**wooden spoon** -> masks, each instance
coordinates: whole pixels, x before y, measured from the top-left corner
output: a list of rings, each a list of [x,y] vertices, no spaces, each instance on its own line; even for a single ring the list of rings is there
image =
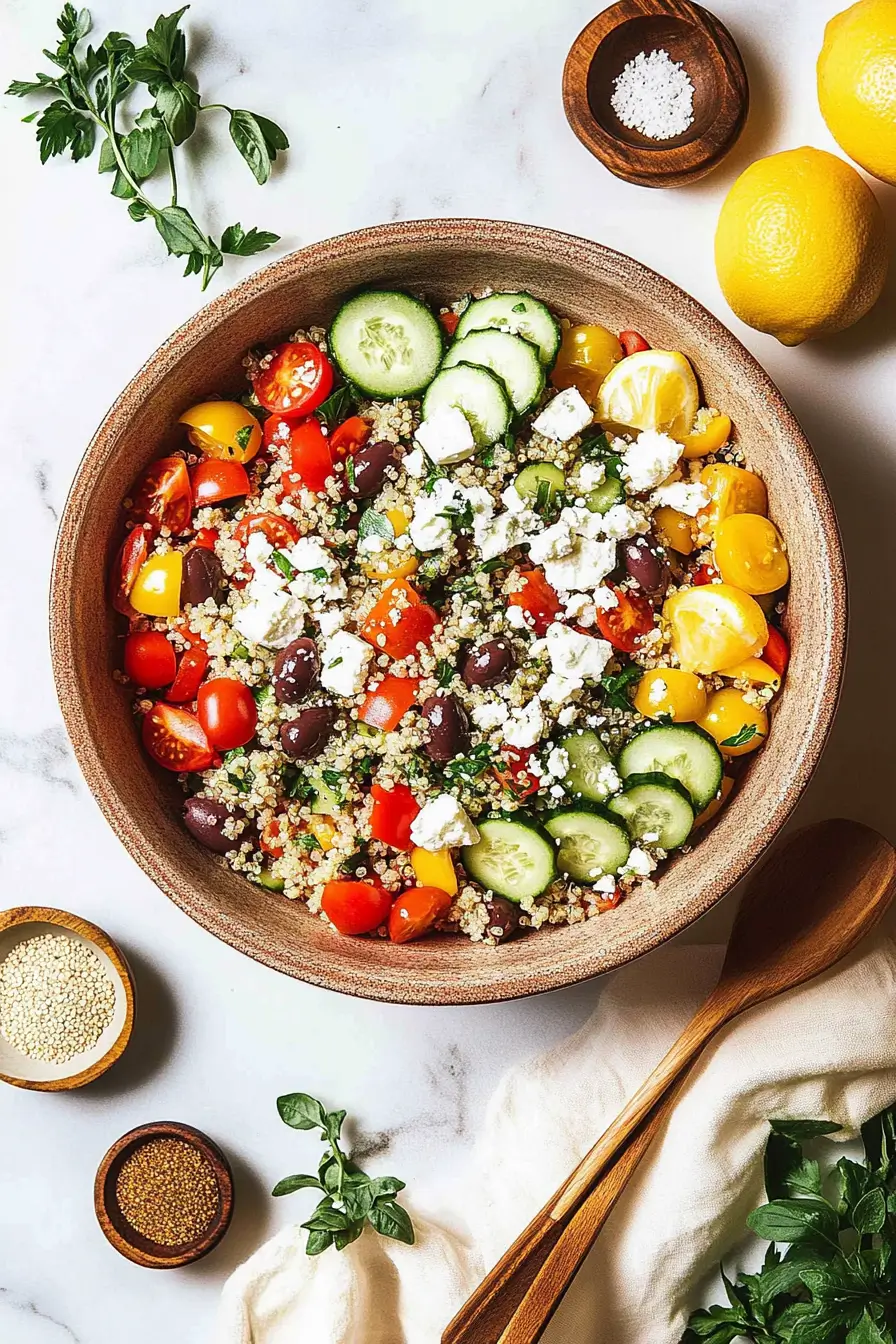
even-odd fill
[[[522,1233],[457,1314],[442,1335],[442,1344],[534,1344],[547,1324],[640,1159],[666,1118],[691,1066],[714,1035],[737,1015],[826,971],[852,950],[883,916],[896,892],[896,851],[883,837],[860,823],[841,819],[819,823],[795,834],[779,846],[748,887],[736,919],[719,982],[672,1048],[568,1179]]]

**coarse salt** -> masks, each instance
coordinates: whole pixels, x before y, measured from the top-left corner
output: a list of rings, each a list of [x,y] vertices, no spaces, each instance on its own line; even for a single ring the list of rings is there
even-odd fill
[[[667,140],[682,134],[692,125],[694,87],[682,64],[674,62],[664,49],[640,53],[626,65],[614,82],[611,106],[624,126],[639,131],[650,139]]]

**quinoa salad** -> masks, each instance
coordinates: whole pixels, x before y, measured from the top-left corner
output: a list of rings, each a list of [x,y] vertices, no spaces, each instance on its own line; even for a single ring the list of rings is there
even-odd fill
[[[570,322],[527,292],[470,294],[440,312],[419,297],[384,288],[349,297],[328,328],[312,327],[244,359],[248,387],[237,400],[211,399],[182,413],[183,448],[150,464],[124,502],[124,539],[110,574],[111,602],[122,618],[120,683],[128,689],[145,751],[183,785],[183,822],[194,838],[259,887],[258,900],[299,899],[341,934],[410,939],[451,931],[492,946],[540,927],[601,917],[652,880],[669,853],[699,843],[700,831],[728,800],[746,756],[762,746],[790,653],[780,625],[789,573],[785,542],[770,519],[765,483],[746,463],[725,410],[703,405],[695,372],[684,353],[653,348],[644,334]]]

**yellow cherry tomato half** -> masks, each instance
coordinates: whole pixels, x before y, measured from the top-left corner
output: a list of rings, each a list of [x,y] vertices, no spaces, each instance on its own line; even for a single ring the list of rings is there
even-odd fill
[[[623,358],[623,350],[617,336],[604,327],[596,324],[583,324],[567,328],[563,334],[560,348],[551,377],[552,386],[561,390],[575,385],[589,404],[595,405],[600,386],[610,369]]]
[[[714,553],[715,565],[724,581],[732,584],[753,595],[771,594],[785,585],[789,577],[789,566],[782,539],[775,525],[764,516],[751,513],[736,513],[722,520],[717,527],[714,540]]]
[[[386,556],[378,558],[372,558],[361,565],[362,570],[368,577],[381,580],[403,578],[409,577],[418,570],[419,562],[416,556],[403,554],[398,558],[390,558]]]
[[[731,687],[714,692],[709,698],[706,711],[697,724],[713,737],[725,757],[734,757],[750,753],[761,746],[768,734],[768,717],[765,710],[748,703],[741,692]]]
[[[722,669],[720,675],[735,681],[747,681],[754,685],[771,686],[776,692],[781,686],[781,675],[767,663],[759,658],[750,658],[730,668]]]
[[[706,419],[702,427],[682,437],[681,441],[684,447],[683,456],[687,459],[696,459],[718,451],[727,443],[730,437],[732,426],[730,418],[726,414],[720,413]],[[701,417],[707,413],[702,411],[698,417],[698,425]]]
[[[312,816],[307,823],[307,831],[315,837],[322,851],[327,852],[333,848],[337,834],[335,826],[329,819],[323,816]]]
[[[178,551],[170,551],[164,554],[150,556],[139,570],[129,597],[132,606],[141,614],[157,617],[173,617],[180,613],[180,598],[183,568],[183,554]]]
[[[189,439],[194,446],[210,457],[245,463],[254,458],[261,447],[262,431],[258,421],[247,408],[236,402],[217,400],[198,404],[180,415],[180,423],[186,424]]]
[[[400,508],[394,508],[386,510],[386,516],[391,524],[396,538],[401,536],[408,530],[409,524],[409,517],[405,510]]]
[[[695,548],[694,533],[694,520],[689,516],[669,506],[662,506],[656,510],[653,516],[654,531],[661,545],[682,555],[690,555]]]
[[[458,890],[458,880],[449,850],[430,851],[417,847],[411,850],[410,861],[419,885],[435,887],[453,896]]]
[[[633,701],[635,709],[646,717],[655,717],[662,714],[671,716],[674,722],[693,722],[699,719],[706,710],[707,697],[704,682],[697,674],[677,668],[660,668],[647,671],[639,682]]]
[[[693,829],[703,826],[715,817],[724,806],[733,790],[735,781],[729,776],[723,776],[719,792],[717,795],[695,819]]]
[[[672,648],[684,670],[706,674],[717,672],[758,654],[765,646],[768,636],[768,627],[761,609],[752,597],[731,585],[713,583],[676,592],[665,601],[662,618],[668,623]]]
[[[764,482],[753,472],[726,464],[714,464],[703,468],[698,479],[709,490],[710,504],[697,515],[700,525],[713,534],[720,522],[732,514],[745,513],[765,515],[767,511],[767,492]]]

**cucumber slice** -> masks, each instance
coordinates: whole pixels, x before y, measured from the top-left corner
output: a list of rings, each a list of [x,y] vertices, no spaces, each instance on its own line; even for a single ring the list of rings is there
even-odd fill
[[[334,789],[319,775],[308,775],[308,783],[315,789],[315,795],[310,805],[312,813],[330,816],[338,816],[344,809],[345,803],[343,797]]]
[[[449,406],[461,409],[469,422],[478,447],[489,447],[503,438],[511,424],[513,409],[501,381],[486,369],[475,365],[458,364],[439,373],[431,383],[424,397],[422,408],[424,419],[442,407]]]
[[[537,462],[524,467],[515,478],[514,484],[517,492],[521,497],[535,501],[540,506],[549,506],[557,493],[564,490],[566,482],[564,473],[560,468],[549,462]]]
[[[539,827],[518,812],[489,818],[476,824],[481,838],[476,844],[462,848],[460,856],[462,864],[469,876],[487,889],[514,902],[540,895],[556,877],[553,847]]]
[[[489,370],[502,380],[516,414],[523,415],[538,401],[545,386],[545,375],[536,346],[520,337],[502,331],[490,330],[473,332],[451,346],[443,362],[443,368],[450,368],[460,363],[477,365]]]
[[[270,892],[281,893],[285,890],[285,882],[283,878],[275,876],[270,867],[263,867],[258,878],[258,884]]]
[[[546,822],[546,829],[557,844],[557,866],[562,873],[578,883],[592,884],[604,875],[615,875],[627,860],[630,852],[630,843],[625,827],[611,815],[598,808],[592,810],[569,808],[553,813]]]
[[[354,296],[340,308],[331,326],[329,341],[330,349],[343,375],[371,397],[387,399],[411,396],[425,389],[437,372],[443,353],[442,329],[436,318],[424,304],[406,294],[396,291],[367,291]]]
[[[695,815],[689,794],[678,781],[660,773],[629,775],[623,793],[613,798],[608,805],[610,811],[623,819],[633,840],[655,844],[666,850],[672,850],[685,843],[692,829]]]
[[[619,755],[617,769],[624,780],[634,774],[659,773],[670,777],[685,786],[697,813],[703,810],[719,790],[723,771],[723,759],[714,741],[702,730],[693,725],[658,725],[644,730],[630,740]]]
[[[585,499],[586,507],[590,512],[604,515],[614,506],[625,501],[625,489],[622,482],[614,477],[607,477],[604,481],[589,492]]]
[[[609,752],[597,733],[589,730],[572,731],[558,743],[568,753],[569,767],[563,783],[567,791],[576,796],[595,802],[603,802],[621,786]]]
[[[543,303],[526,292],[510,293],[496,293],[470,303],[462,315],[456,329],[456,339],[462,339],[473,331],[497,328],[521,336],[538,347],[541,364],[548,367],[553,364],[561,343],[561,326]]]

